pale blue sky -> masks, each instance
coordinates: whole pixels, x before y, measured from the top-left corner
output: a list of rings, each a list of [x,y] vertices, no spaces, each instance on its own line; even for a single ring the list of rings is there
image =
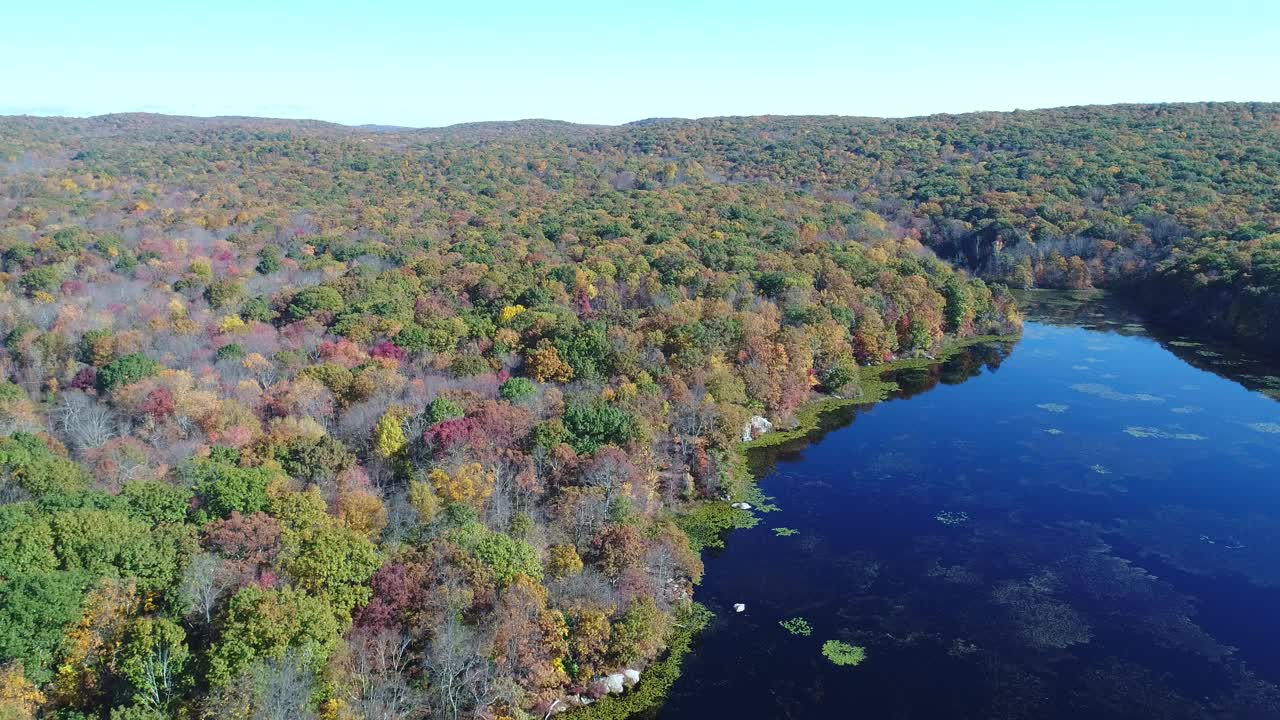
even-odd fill
[[[821,2],[805,0],[623,3],[599,2],[272,2],[268,0],[71,2],[12,0],[0,14],[0,113],[84,115],[126,111],[315,118],[339,122],[430,126],[469,121],[544,117],[582,122],[619,123],[648,117],[759,114],[835,114],[894,116],[1100,103],[1211,100],[1280,100],[1280,1],[1085,0],[958,2]]]

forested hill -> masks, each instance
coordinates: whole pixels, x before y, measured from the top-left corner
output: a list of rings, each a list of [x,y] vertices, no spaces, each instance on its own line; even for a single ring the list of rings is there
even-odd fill
[[[179,140],[197,145],[254,142],[246,133],[281,132],[342,143],[346,167],[386,172],[402,160],[400,153],[474,152],[483,147],[499,163],[517,157],[516,165],[488,178],[494,191],[504,182],[564,189],[558,182],[568,176],[625,191],[646,192],[691,183],[751,184],[780,190],[800,190],[865,211],[899,237],[914,237],[946,258],[984,277],[1018,287],[1126,287],[1138,289],[1155,309],[1171,314],[1209,305],[1211,318],[1183,313],[1184,322],[1204,321],[1250,342],[1280,343],[1280,315],[1267,299],[1277,286],[1274,236],[1280,229],[1280,105],[1272,103],[1197,104],[1100,106],[894,119],[830,117],[776,117],[644,120],[618,127],[590,126],[543,120],[468,124],[436,129],[378,128],[378,138],[363,130],[310,122],[127,115],[78,120],[7,120],[0,152],[20,154],[40,140],[63,152],[82,145]],[[1257,323],[1237,320],[1262,314]]]
[[[256,717],[395,718],[521,717],[597,698],[643,674],[638,687],[575,713],[615,718],[652,700],[673,675],[664,649],[687,644],[702,548],[752,515],[730,502],[752,500],[740,448],[766,418],[786,428],[810,400],[876,392],[872,365],[1019,328],[1009,292],[939,260],[930,247],[989,278],[1023,284],[1141,283],[1155,297],[1214,297],[1221,327],[1269,338],[1275,329],[1276,105],[1205,105],[1074,109],[902,120],[823,118],[658,119],[613,128],[531,120],[418,130],[278,120],[117,115],[86,119],[0,118],[0,716],[127,719]]]
[[[879,390],[869,365],[1020,327],[1007,291],[961,274],[872,212],[779,183],[722,183],[711,169],[610,147],[618,130],[542,122],[481,124],[440,130],[354,129],[313,122],[122,115],[82,120],[0,120],[0,717],[82,719],[321,717],[348,720],[540,716],[639,685],[577,713],[616,718],[654,702],[676,673],[668,649],[685,647],[701,615],[690,599],[701,573],[700,551],[728,528],[752,523],[751,492],[741,448],[766,418],[787,428],[805,403],[830,395],[862,399]]]

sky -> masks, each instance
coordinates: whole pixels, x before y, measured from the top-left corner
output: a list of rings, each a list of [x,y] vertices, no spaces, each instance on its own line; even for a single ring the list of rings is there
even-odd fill
[[[217,2],[75,1],[14,2],[0,12],[0,114],[85,115],[137,111],[192,115],[251,115],[418,127],[538,117],[610,125],[651,117],[780,114],[824,114],[894,116],[1128,102],[1280,100],[1280,1],[1274,0],[1112,0],[820,2],[809,0],[745,0],[506,2],[221,0]]]

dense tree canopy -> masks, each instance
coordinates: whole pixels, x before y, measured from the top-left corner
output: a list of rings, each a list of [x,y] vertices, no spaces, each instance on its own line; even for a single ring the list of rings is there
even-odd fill
[[[537,122],[384,133],[308,122],[118,116],[85,119],[0,118],[0,657],[0,678],[29,716],[118,717],[515,717],[590,688],[599,675],[648,664],[661,653],[702,572],[686,518],[744,492],[741,429],[756,414],[786,427],[802,405],[825,393],[857,397],[860,366],[936,351],[953,340],[1016,331],[1020,319],[1004,285],[1140,284],[1156,303],[1189,293],[1221,303],[1223,329],[1264,340],[1276,334],[1278,108],[1267,104],[1093,108],[907,119],[761,118],[650,121],[610,129]]]

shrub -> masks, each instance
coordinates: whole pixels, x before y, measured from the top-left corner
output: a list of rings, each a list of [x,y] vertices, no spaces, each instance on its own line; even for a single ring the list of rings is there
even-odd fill
[[[27,293],[33,295],[38,292],[51,292],[58,287],[58,277],[56,269],[51,266],[40,266],[27,271],[18,281],[19,286]]]
[[[145,355],[138,353],[133,353],[113,360],[99,370],[96,377],[98,390],[102,392],[108,392],[119,386],[127,385],[157,374],[160,368],[158,363]]]
[[[305,289],[293,296],[289,303],[287,308],[290,319],[300,320],[320,312],[337,313],[344,309],[345,303],[340,293],[331,287],[318,286]]]
[[[229,343],[218,348],[215,354],[215,361],[222,361],[227,360],[234,361],[242,360],[245,356],[245,352],[242,346],[237,343]]]
[[[450,532],[449,538],[462,549],[467,552],[492,572],[496,581],[502,586],[510,585],[518,575],[524,575],[539,581],[543,579],[543,570],[536,551],[526,542],[501,533],[492,532],[479,523],[472,521]]]
[[[431,401],[427,406],[425,413],[426,418],[429,424],[435,424],[444,420],[463,417],[464,413],[462,407],[447,398],[438,396]]]
[[[848,385],[858,379],[858,369],[850,358],[841,358],[828,368],[821,377],[822,385],[830,392],[839,392]]]
[[[566,407],[563,416],[564,426],[569,436],[569,444],[580,454],[592,453],[601,445],[608,444],[623,446],[635,437],[637,430],[636,420],[628,413],[603,401],[596,400],[589,403],[572,404]]]
[[[520,403],[532,397],[536,392],[536,385],[526,378],[516,377],[508,380],[502,384],[499,391],[500,395],[503,399],[513,403]]]
[[[575,547],[570,544],[552,546],[548,549],[547,572],[553,579],[562,579],[579,573],[583,570],[584,564]]]

